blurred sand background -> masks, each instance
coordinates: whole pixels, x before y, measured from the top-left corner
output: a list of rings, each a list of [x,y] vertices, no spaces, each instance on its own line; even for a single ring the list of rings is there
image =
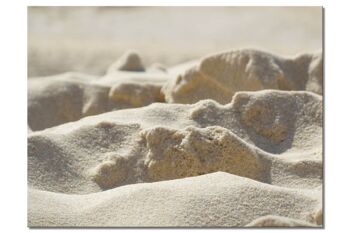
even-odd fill
[[[107,67],[127,50],[134,49],[140,53],[146,66],[155,63],[161,63],[167,67],[212,53],[228,49],[255,48],[282,55],[288,56],[303,52],[313,52],[322,48],[322,7],[317,7],[28,7],[28,76],[43,76],[56,74],[69,71],[75,71],[99,75],[104,74]]]

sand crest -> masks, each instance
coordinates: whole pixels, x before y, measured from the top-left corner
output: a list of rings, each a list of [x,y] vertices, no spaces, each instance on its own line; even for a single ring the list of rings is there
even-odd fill
[[[192,105],[172,104],[153,104],[146,107],[112,112],[84,118],[78,121],[32,133],[28,137],[29,184],[34,187],[50,191],[73,193],[89,193],[116,187],[127,184],[180,178],[199,175],[217,171],[223,171],[272,184],[291,187],[308,188],[319,186],[322,182],[322,108],[322,97],[308,92],[269,91],[237,93],[229,104],[222,105],[208,99]],[[288,106],[289,111],[281,110],[283,106]]]
[[[194,103],[202,99],[210,98],[222,103],[229,102],[233,94],[239,91],[253,91],[266,89],[289,90],[303,90],[312,91],[319,94],[322,94],[322,65],[323,61],[322,57],[322,53],[310,54],[302,54],[292,58],[284,58],[265,52],[254,50],[237,50],[219,53],[202,58],[195,64],[170,80],[162,89],[165,95],[166,101],[172,103]]]
[[[70,195],[29,189],[29,217],[28,222],[30,226],[158,226],[164,227],[175,226],[190,226],[225,227],[244,226],[261,216],[274,214],[296,219],[292,222],[311,221],[310,215],[320,202],[320,197],[312,191],[282,188],[258,182],[245,178],[221,172],[189,178],[152,183],[125,186],[102,192],[85,195]],[[315,225],[305,223],[305,226]]]
[[[322,61],[322,53],[300,55],[290,59],[283,58],[264,52],[252,50],[239,50],[210,56],[201,60],[187,63],[171,68],[168,73],[165,68],[156,64],[146,71],[138,54],[132,51],[127,52],[117,61],[109,67],[106,75],[100,77],[71,72],[51,77],[41,77],[28,79],[28,115],[29,127],[35,131],[77,120],[83,117],[119,109],[141,107],[156,102],[183,103],[194,103],[203,99],[212,99],[222,103],[228,103],[237,91],[253,91],[267,89],[290,90],[308,90],[322,95],[323,70]]]

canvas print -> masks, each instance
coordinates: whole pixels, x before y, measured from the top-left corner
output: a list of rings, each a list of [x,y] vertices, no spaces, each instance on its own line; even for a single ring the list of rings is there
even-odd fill
[[[28,227],[122,227],[237,228],[284,227],[323,228],[323,7],[317,7],[111,7],[47,7],[29,6],[28,11],[28,190]]]

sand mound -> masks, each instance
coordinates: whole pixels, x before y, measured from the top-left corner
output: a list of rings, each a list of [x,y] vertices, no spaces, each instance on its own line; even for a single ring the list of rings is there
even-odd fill
[[[154,183],[125,186],[113,189],[108,191],[85,195],[69,195],[29,189],[29,209],[28,222],[29,226],[146,226],[160,226],[165,227],[169,226],[214,227],[226,227],[243,226],[260,217],[268,215],[276,215],[296,219],[287,223],[312,222],[310,215],[321,201],[320,197],[313,191],[300,190],[277,187],[221,172],[201,176]],[[303,226],[315,226],[306,223]]]
[[[259,157],[255,150],[248,146],[239,138],[228,130],[217,126],[213,126],[202,129],[193,127],[189,127],[184,130],[175,130],[159,127],[141,132],[142,137],[145,141],[147,149],[145,162],[148,178],[153,181],[164,180],[193,176],[219,171],[224,171],[258,180],[264,181],[268,180],[266,172],[269,167],[264,160]]]
[[[124,54],[114,63],[108,68],[108,73],[112,73],[116,71],[130,71],[141,72],[145,71],[145,69],[143,65],[140,57],[138,53],[134,51],[129,51]]]
[[[167,70],[159,65],[153,65],[146,73],[139,56],[136,52],[128,52],[109,68],[107,74],[101,77],[91,76],[72,72],[49,77],[32,78],[28,80],[28,118],[29,126],[33,131],[40,130],[68,122],[79,120],[80,118],[120,109],[140,107],[156,102],[185,103],[194,103],[203,99],[213,99],[221,103],[229,103],[236,92],[269,89],[294,90],[308,90],[318,93],[322,93],[322,79],[323,73],[322,54],[310,55],[301,55],[291,59],[282,58],[263,52],[251,50],[242,50],[210,56],[199,61],[192,61]]]
[[[164,97],[160,90],[167,78],[164,74],[137,72],[130,72],[116,71],[102,77],[98,77],[75,73],[67,73],[55,76],[32,78],[28,79],[28,124],[33,131],[39,130],[65,123],[78,120],[83,117],[102,113],[118,109],[138,107],[144,106],[154,102],[164,102]]]
[[[323,62],[322,53],[314,54],[303,54],[290,59],[276,56],[265,52],[253,50],[238,50],[221,53],[203,58],[197,63],[180,74],[176,74],[162,89],[165,95],[166,101],[172,103],[194,103],[203,99],[213,99],[221,103],[228,103],[236,92],[241,91],[253,91],[266,89],[289,90],[307,90],[322,94],[323,66]]]
[[[246,227],[316,227],[318,226],[309,222],[279,216],[268,215],[268,216],[261,217],[257,219],[246,225]]]
[[[142,108],[121,110],[84,118],[78,121],[31,133],[28,137],[28,181],[30,186],[49,191],[71,193],[89,193],[135,183],[173,179],[199,175],[219,171],[223,171],[280,186],[307,188],[314,188],[322,185],[322,127],[322,97],[308,92],[259,91],[261,92],[240,92],[235,95],[231,103],[224,105],[208,100],[202,101],[193,105],[171,104],[154,104]],[[289,110],[282,111],[282,106]]]

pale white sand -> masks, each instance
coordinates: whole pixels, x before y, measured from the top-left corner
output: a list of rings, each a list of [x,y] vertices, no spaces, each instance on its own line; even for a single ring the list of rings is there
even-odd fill
[[[258,217],[273,215],[289,217],[316,224],[315,216],[321,207],[322,185],[322,97],[311,92],[259,91],[257,92],[239,92],[233,98],[232,103],[221,105],[211,100],[201,101],[193,105],[171,104],[153,104],[147,107],[116,111],[89,117],[42,131],[30,133],[28,139],[28,178],[30,190],[28,216],[29,226],[243,226]],[[207,180],[206,175],[200,178],[203,182],[198,184],[178,178],[197,176],[218,171],[223,171],[240,176],[212,175],[216,180]],[[169,183],[169,191],[164,191],[163,184],[155,181],[179,179]],[[128,183],[132,189],[148,190],[123,193]],[[249,183],[263,187],[263,191],[250,188]],[[140,182],[155,182],[148,186],[140,186]],[[216,188],[211,187],[221,182],[227,186]],[[282,194],[274,194],[275,190],[287,190]],[[227,207],[222,209],[216,201]],[[192,185],[182,187],[187,181]],[[51,207],[46,209],[46,200]],[[240,182],[247,187],[241,188]],[[89,194],[84,196],[72,194]],[[237,183],[236,179],[243,180]]]
[[[31,77],[28,81],[28,227],[141,227],[320,227],[323,223],[322,189],[323,179],[322,135],[323,131],[323,60],[320,30],[321,8],[249,8],[222,8],[218,10],[181,8],[160,11],[156,8],[130,10],[84,9],[53,10],[47,15],[43,9],[34,9],[29,11],[29,73]],[[142,57],[133,50],[122,55],[117,52],[119,59],[110,59],[93,41],[111,51],[128,48],[143,48],[147,55]],[[259,42],[264,50],[244,49],[246,43],[253,45]],[[58,61],[61,56],[68,56],[86,50],[86,54]],[[148,17],[151,13],[157,20],[167,15],[166,19],[156,23]],[[125,42],[118,46],[113,41],[116,37]],[[257,29],[257,22],[267,24],[266,28]],[[54,75],[50,74],[64,71],[80,71]],[[162,45],[160,41],[175,42],[168,46]],[[129,28],[121,19],[129,19]],[[131,35],[138,36],[135,40],[126,39]],[[55,54],[44,59],[46,52]],[[210,22],[219,13],[218,21]],[[183,23],[193,19],[191,26]],[[280,44],[279,39],[291,43]],[[120,30],[110,30],[111,26]],[[231,49],[222,51],[227,46]]]
[[[152,183],[125,186],[102,192],[85,195],[70,195],[29,189],[29,226],[36,226],[161,226],[208,226],[225,227],[244,226],[260,216],[271,215],[279,215],[297,219],[297,223],[304,221],[305,225],[299,224],[299,226],[313,226],[308,222],[314,222],[313,217],[321,200],[318,192],[311,190],[301,190],[277,187],[226,173],[220,172],[190,178]]]
[[[54,76],[30,78],[28,82],[28,119],[29,127],[33,130],[39,130],[60,124],[77,120],[83,117],[120,109],[141,107],[156,102],[181,103],[194,103],[203,99],[212,99],[224,104],[230,102],[234,94],[239,91],[252,91],[268,89],[287,90],[304,90],[322,94],[323,71],[322,67],[323,62],[322,53],[318,52],[313,54],[301,54],[292,58],[285,58],[261,51],[244,49],[242,50],[232,50],[210,55],[203,58],[175,66],[168,70],[158,66],[144,67],[141,59],[136,53],[131,51],[127,52],[107,69],[106,74],[102,77],[73,72],[69,72]]]

